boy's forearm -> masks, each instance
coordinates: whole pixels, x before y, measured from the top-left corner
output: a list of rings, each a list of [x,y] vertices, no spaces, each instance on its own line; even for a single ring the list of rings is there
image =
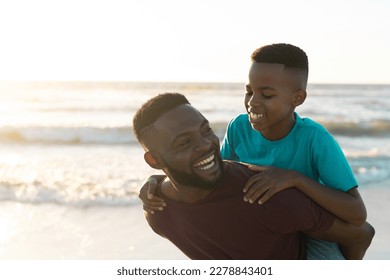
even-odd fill
[[[298,173],[294,182],[294,186],[307,195],[317,203],[330,212],[339,218],[347,222],[358,226],[364,223],[366,219],[366,210],[363,202],[357,190],[353,189],[348,192],[343,192],[323,185],[302,174]]]
[[[362,260],[375,234],[375,229],[367,222],[360,226],[362,228],[357,235],[348,242],[343,244],[339,244],[342,252],[345,258],[349,260]]]
[[[326,230],[321,232],[311,233],[305,233],[311,236],[317,238],[334,242],[338,244],[345,258],[351,260],[362,259],[372,240],[375,234],[375,230],[370,224],[366,222],[360,226],[355,226],[336,218],[330,228]]]

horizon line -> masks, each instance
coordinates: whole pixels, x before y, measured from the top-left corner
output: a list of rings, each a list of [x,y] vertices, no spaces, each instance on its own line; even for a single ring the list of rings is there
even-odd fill
[[[118,83],[139,84],[143,83],[158,84],[245,84],[245,82],[239,82],[235,81],[231,82],[223,81],[169,81],[147,80],[142,80],[138,81],[132,80],[90,80],[86,79],[84,80],[0,80],[0,84],[37,83],[48,83],[46,84],[55,83],[98,83],[107,84]],[[308,85],[374,85],[383,86],[390,85],[390,82],[386,83],[376,82],[331,82],[308,82]]]

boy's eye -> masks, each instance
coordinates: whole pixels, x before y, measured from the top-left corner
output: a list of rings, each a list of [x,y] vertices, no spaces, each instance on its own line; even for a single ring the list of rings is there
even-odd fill
[[[265,99],[269,99],[273,97],[273,95],[267,95],[263,93],[262,95]]]

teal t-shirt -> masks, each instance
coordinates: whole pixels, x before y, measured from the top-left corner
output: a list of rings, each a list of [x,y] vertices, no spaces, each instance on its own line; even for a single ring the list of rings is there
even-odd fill
[[[258,165],[274,166],[280,168],[294,170],[328,187],[343,191],[347,191],[357,186],[357,182],[354,176],[351,168],[343,152],[331,134],[321,125],[308,118],[301,118],[295,113],[296,122],[293,128],[288,135],[281,139],[276,141],[271,141],[263,137],[261,133],[253,129],[248,119],[248,114],[243,114],[239,115],[228,124],[227,130],[221,146],[221,150],[222,158],[242,162]],[[331,245],[324,241],[320,242],[308,240],[307,247],[307,255],[309,259],[339,259],[343,257],[334,243]]]

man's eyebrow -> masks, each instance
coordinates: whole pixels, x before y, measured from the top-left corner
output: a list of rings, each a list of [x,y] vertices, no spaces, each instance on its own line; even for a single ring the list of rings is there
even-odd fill
[[[181,137],[188,136],[186,135],[190,134],[190,132],[184,132],[180,134],[175,137],[172,142],[173,143],[179,139]],[[209,125],[209,121],[208,120],[204,120],[200,126],[200,128],[204,127],[205,125]]]

